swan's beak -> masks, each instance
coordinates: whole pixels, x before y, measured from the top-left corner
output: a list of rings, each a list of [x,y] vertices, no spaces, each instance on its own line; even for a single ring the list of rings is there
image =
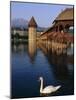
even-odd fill
[[[56,86],[56,90],[57,90],[62,86],[58,85],[60,86]]]

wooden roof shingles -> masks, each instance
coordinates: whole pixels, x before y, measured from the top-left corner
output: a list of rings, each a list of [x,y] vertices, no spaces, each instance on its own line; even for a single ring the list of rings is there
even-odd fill
[[[55,23],[55,21],[64,20],[73,20],[74,18],[74,8],[67,8],[59,14],[54,21]]]

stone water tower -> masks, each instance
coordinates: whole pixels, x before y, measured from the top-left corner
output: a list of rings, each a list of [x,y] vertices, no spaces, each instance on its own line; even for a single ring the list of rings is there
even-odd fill
[[[36,35],[37,37],[37,29],[36,31],[37,27],[37,24],[34,18],[35,17],[32,17],[28,24],[28,39],[31,40],[35,40],[36,42],[36,37],[37,39]]]
[[[36,47],[37,49],[36,45],[37,33],[37,29],[36,31],[37,27],[37,24],[34,18],[35,17],[32,17],[28,24],[28,51],[31,62],[34,62],[34,60],[36,53]]]

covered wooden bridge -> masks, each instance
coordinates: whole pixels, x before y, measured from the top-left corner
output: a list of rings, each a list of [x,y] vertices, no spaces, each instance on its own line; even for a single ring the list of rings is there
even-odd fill
[[[51,47],[54,51],[61,50],[68,48],[69,45],[74,42],[74,35],[72,34],[70,34],[70,29],[71,27],[73,31],[74,29],[74,8],[68,8],[66,9],[59,14],[53,22],[53,23],[52,27],[48,28],[45,32],[42,32],[44,33],[40,35],[40,40],[44,41],[48,41],[48,45],[49,43]]]

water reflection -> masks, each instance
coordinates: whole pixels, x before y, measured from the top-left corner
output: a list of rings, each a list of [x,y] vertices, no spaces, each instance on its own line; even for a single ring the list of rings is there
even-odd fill
[[[30,59],[31,63],[33,63],[35,59],[36,53],[36,49],[37,51],[36,47],[37,49],[36,41],[32,40],[29,40],[28,48],[28,52]]]
[[[11,47],[13,54],[14,53],[24,53],[27,49],[27,44],[19,43],[15,43],[17,44],[12,44],[12,47],[11,45],[12,48]]]
[[[48,46],[46,49],[45,45],[41,44],[42,43],[37,43],[33,40],[31,40],[30,39],[29,44],[18,44],[12,45],[12,51],[18,53],[22,53],[26,51],[27,49],[28,51],[28,53],[30,60],[31,63],[34,63],[36,55],[37,55],[37,48],[40,48],[43,53],[48,61],[49,64],[53,66],[54,70],[55,76],[61,79],[64,79],[62,78],[66,79],[68,75],[68,70],[69,72],[70,68],[69,66],[71,65],[71,69],[73,70],[73,65],[74,67],[73,62],[74,64],[73,60],[74,62],[73,55],[70,55],[70,56],[66,54],[56,55],[57,54],[52,54],[52,52],[50,48]]]
[[[40,89],[39,82],[38,84],[37,80],[39,76],[43,76],[45,80],[46,84],[44,82],[44,85],[52,84],[53,85],[57,85],[61,84],[62,86],[60,92],[56,92],[55,94],[50,94],[53,95],[66,95],[73,94],[74,92],[74,67],[73,69],[74,63],[73,55],[62,54],[58,55],[52,52],[49,44],[48,46],[46,41],[46,46],[44,42],[42,43],[38,42],[38,41],[36,42],[32,40],[30,40],[28,44],[16,44],[12,45],[12,60],[13,76],[12,74],[13,82],[13,88],[12,92],[14,97],[36,97],[40,96],[39,91],[39,87]],[[30,84],[31,81],[31,86]],[[22,84],[24,85],[19,85]],[[28,80],[27,78],[28,76]],[[21,56],[22,55],[24,56]],[[36,67],[33,67],[34,66]],[[35,91],[32,91],[33,90]]]

